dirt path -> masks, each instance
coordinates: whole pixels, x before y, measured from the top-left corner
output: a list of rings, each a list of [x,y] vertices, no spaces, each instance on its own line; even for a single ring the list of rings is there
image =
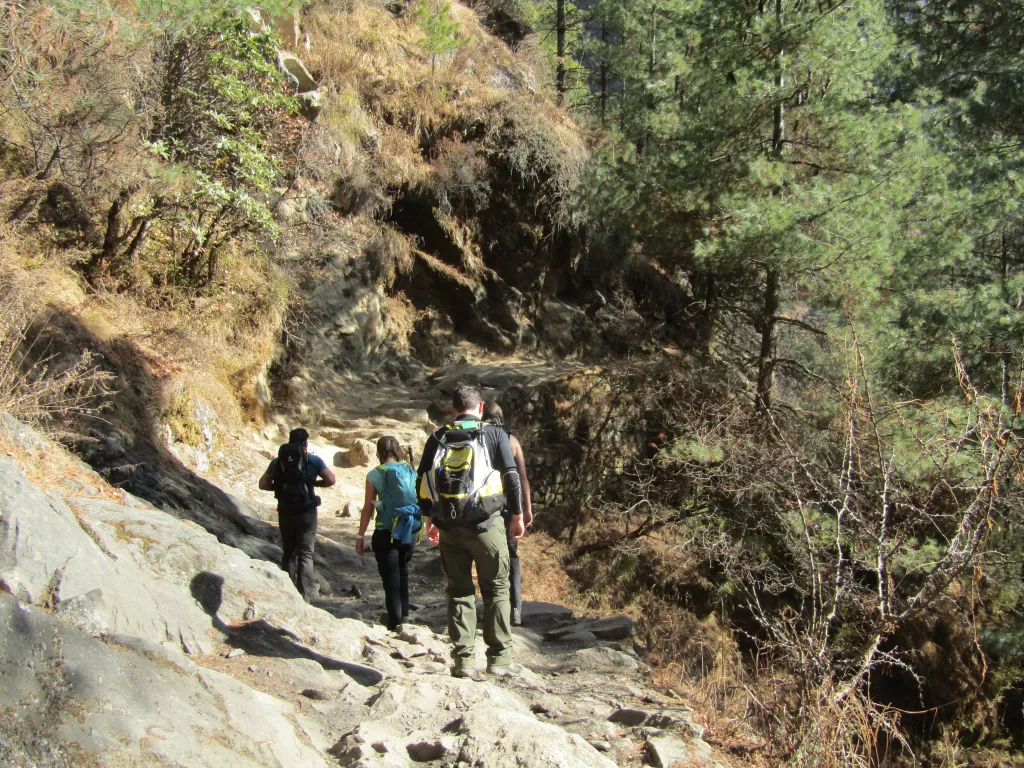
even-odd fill
[[[649,670],[633,650],[630,621],[623,616],[596,623],[575,617],[567,607],[532,600],[528,577],[524,586],[524,626],[515,629],[515,659],[529,670],[522,678],[500,682],[500,686],[517,695],[540,719],[580,736],[619,765],[662,764],[669,759],[686,759],[686,765],[725,765],[724,761],[701,737],[704,729],[692,722],[691,712],[683,703],[655,692],[648,681]],[[313,604],[336,617],[356,619],[374,627],[382,623],[383,592],[372,554],[359,559],[354,550],[367,466],[344,466],[348,452],[341,447],[355,435],[371,440],[393,433],[418,456],[432,427],[424,405],[444,397],[455,381],[470,380],[489,390],[536,382],[572,369],[563,365],[535,361],[512,370],[491,360],[440,369],[432,380],[417,387],[383,387],[349,380],[343,418],[329,419],[330,425],[311,430],[311,451],[321,456],[336,473],[338,485],[322,491],[316,561],[323,594]],[[451,687],[445,632],[444,582],[437,547],[424,542],[418,546],[410,567],[411,620],[404,633],[384,633],[369,664],[431,676],[432,684]],[[277,523],[271,496],[256,489],[257,481],[291,424],[280,418],[274,427],[229,438],[222,447],[222,458],[204,476],[246,503],[247,509],[266,521]],[[323,720],[322,730],[335,736],[364,710],[352,709],[340,722],[338,711],[315,704],[293,689],[273,682],[276,661],[261,665],[254,673],[238,663],[231,674],[274,695],[292,700],[298,709]],[[214,657],[210,665],[231,668],[230,661]],[[420,645],[430,649],[420,655],[409,648]],[[282,667],[277,676],[290,674]]]

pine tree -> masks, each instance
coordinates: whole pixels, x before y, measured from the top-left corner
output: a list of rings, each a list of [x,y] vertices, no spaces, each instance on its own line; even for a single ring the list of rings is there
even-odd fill
[[[718,0],[694,4],[639,2],[630,5],[622,59],[624,88],[617,140],[597,173],[594,204],[611,231],[628,234],[647,257],[657,260],[667,272],[683,269],[698,292],[689,313],[701,315],[702,339],[709,343],[719,322],[746,330],[727,338],[737,362],[750,361],[758,407],[770,409],[775,369],[795,362],[778,354],[780,327],[808,327],[790,311],[796,293],[839,306],[853,294],[870,293],[899,221],[898,213],[909,194],[900,171],[918,140],[908,134],[916,123],[904,107],[878,104],[874,80],[895,44],[880,1],[860,0],[825,12],[786,0],[759,7]]]
[[[1019,171],[1024,167],[1024,120],[1024,4],[1019,0],[997,3],[899,1],[891,10],[902,45],[887,77],[886,89],[892,100],[915,104],[921,111],[936,154],[923,165],[930,173],[921,179],[914,203],[908,210],[901,262],[893,272],[892,299],[886,307],[887,327],[877,328],[884,351],[883,363],[892,373],[892,380],[914,394],[930,395],[955,385],[947,376],[952,364],[952,339],[955,335],[976,384],[998,394],[1007,408],[1024,335],[1024,230],[1019,219],[1024,190]]]
[[[438,11],[433,10],[428,0],[420,0],[416,13],[419,23],[425,34],[423,45],[430,54],[431,58],[431,78],[435,76],[438,59],[456,51],[468,42],[469,37],[461,35],[461,27],[458,21],[451,17],[451,3],[445,2]]]

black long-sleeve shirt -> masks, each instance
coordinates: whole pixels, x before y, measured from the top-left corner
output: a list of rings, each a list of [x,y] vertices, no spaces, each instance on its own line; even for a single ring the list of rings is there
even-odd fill
[[[522,514],[522,503],[521,482],[508,436],[504,429],[481,422],[481,426],[484,446],[488,451],[492,466],[502,473],[503,491],[506,497],[506,508],[514,515]],[[428,438],[418,469],[418,487],[424,475],[431,471],[441,435],[447,430],[442,426]],[[424,515],[429,516],[431,512],[432,500],[420,498],[419,503]],[[475,415],[462,414],[453,421],[480,421]]]

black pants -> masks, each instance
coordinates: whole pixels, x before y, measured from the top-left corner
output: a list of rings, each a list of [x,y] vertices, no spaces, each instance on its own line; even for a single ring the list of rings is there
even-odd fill
[[[397,544],[392,542],[390,530],[376,530],[372,535],[371,546],[377,562],[385,593],[385,603],[388,616],[387,627],[393,630],[408,619],[409,611],[408,564],[412,558],[415,545]]]
[[[307,602],[316,596],[314,564],[314,549],[317,526],[317,514],[315,511],[302,514],[279,514],[279,527],[281,535],[283,552],[280,567],[287,572],[293,556],[297,554],[297,564],[293,581],[299,592]]]
[[[510,608],[522,610],[522,588],[520,562],[517,551],[518,547],[518,540],[514,539],[508,534],[507,539],[510,561],[509,575],[510,589]],[[511,520],[511,516],[502,514],[505,521],[507,532]]]

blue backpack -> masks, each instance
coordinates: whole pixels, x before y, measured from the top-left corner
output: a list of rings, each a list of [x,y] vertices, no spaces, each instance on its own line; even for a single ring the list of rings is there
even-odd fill
[[[381,527],[390,528],[393,542],[400,544],[413,544],[417,539],[416,534],[422,532],[422,514],[417,501],[416,488],[417,474],[411,466],[401,461],[379,466],[383,478],[380,499],[382,508],[378,514]]]

